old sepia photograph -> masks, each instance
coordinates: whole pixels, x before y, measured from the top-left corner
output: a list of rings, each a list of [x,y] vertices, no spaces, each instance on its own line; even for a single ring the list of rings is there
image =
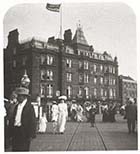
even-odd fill
[[[131,150],[138,151],[138,118],[137,95],[137,58],[136,35],[136,15],[133,9],[127,4],[120,2],[79,2],[44,1],[44,3],[28,3],[23,3],[15,5],[8,9],[3,19],[3,54],[4,94],[3,98],[4,118],[4,152],[33,152],[82,151],[126,151]]]

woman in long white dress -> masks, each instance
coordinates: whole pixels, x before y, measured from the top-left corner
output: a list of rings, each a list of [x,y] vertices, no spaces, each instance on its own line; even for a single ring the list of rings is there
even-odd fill
[[[67,122],[68,113],[67,104],[65,102],[66,98],[67,100],[66,96],[61,96],[59,97],[60,103],[58,105],[58,110],[59,114],[58,115],[58,132],[61,134],[63,134],[65,130],[66,120]]]
[[[46,132],[47,124],[46,114],[44,113],[42,117],[40,118],[39,123],[39,128],[38,132],[41,133],[45,133]]]
[[[51,109],[52,113],[52,118],[53,130],[54,135],[55,134],[57,130],[57,126],[58,116],[58,106],[56,101],[53,101],[53,104]]]
[[[80,122],[84,121],[83,120],[83,110],[82,106],[78,103],[77,105],[76,112],[77,121]]]

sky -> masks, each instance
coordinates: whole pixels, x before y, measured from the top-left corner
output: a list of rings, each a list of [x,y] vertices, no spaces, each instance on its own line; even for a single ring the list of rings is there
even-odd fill
[[[74,36],[79,21],[84,31],[84,34],[89,45],[93,45],[95,51],[103,53],[105,51],[111,54],[113,58],[116,56],[118,57],[119,70],[119,74],[130,76],[135,80],[137,80],[137,63],[136,40],[136,17],[132,9],[125,4],[116,2],[116,3],[112,2],[98,3],[93,2],[93,3],[68,3],[64,3],[61,5],[62,9],[62,20],[63,34],[66,29],[71,29],[73,36]],[[13,7],[9,9],[5,16],[3,21],[4,27],[4,47],[8,46],[7,45],[7,38],[9,31],[18,28],[19,34],[19,40],[25,40],[34,36],[43,40],[47,41],[48,37],[54,36],[57,38],[59,34],[60,28],[60,13],[52,12],[46,9],[46,3],[33,3],[31,4],[20,4]]]

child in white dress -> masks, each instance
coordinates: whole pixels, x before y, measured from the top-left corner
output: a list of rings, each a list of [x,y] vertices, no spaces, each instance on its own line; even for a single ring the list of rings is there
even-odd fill
[[[39,123],[39,128],[38,132],[41,133],[45,133],[46,132],[47,124],[46,114],[44,113],[42,117],[40,118]]]

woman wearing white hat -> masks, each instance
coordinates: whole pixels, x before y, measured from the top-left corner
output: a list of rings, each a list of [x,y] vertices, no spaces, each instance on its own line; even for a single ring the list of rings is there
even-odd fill
[[[51,109],[52,113],[52,118],[53,130],[54,135],[55,134],[57,130],[58,114],[58,106],[56,101],[53,101],[53,104]]]
[[[67,105],[65,102],[65,100],[68,98],[65,96],[61,96],[59,97],[60,103],[58,105],[58,132],[61,134],[63,134],[65,130],[65,127],[68,114]]]

